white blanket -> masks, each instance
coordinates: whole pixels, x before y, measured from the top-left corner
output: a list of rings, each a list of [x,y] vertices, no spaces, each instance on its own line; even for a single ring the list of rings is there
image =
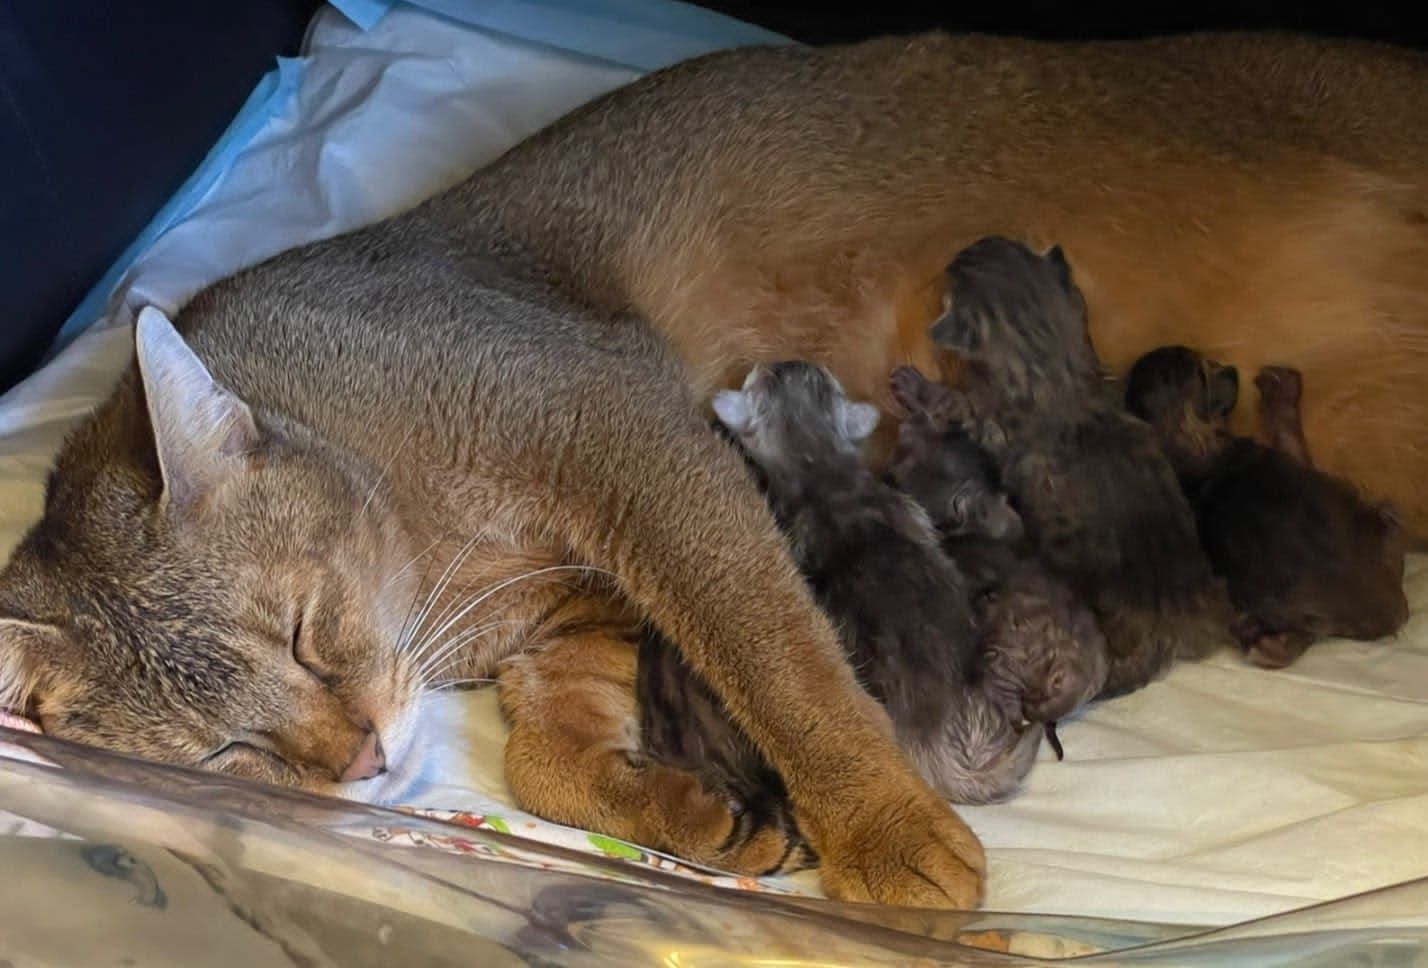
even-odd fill
[[[963,811],[990,848],[989,908],[1193,923],[1226,923],[1428,875],[1428,591],[1428,560],[1414,559],[1408,573],[1416,617],[1394,643],[1321,645],[1288,672],[1261,672],[1228,655],[1177,670],[1166,680],[1063,725],[1067,762],[1042,757],[1023,795],[1011,804]],[[132,310],[151,302],[173,312],[202,285],[283,248],[371,221],[436,191],[583,100],[635,77],[634,71],[397,7],[367,34],[329,13],[313,34],[308,58],[285,69],[280,96],[194,205],[176,214],[126,272],[103,319],[33,378],[0,400],[0,550],[8,549],[40,511],[44,474],[65,430],[103,396],[129,355]],[[591,844],[584,835],[538,823],[515,810],[500,776],[502,727],[489,691],[446,698],[438,711],[449,739],[409,803],[430,809],[466,811],[533,837]],[[803,876],[779,887],[812,892],[814,879]]]

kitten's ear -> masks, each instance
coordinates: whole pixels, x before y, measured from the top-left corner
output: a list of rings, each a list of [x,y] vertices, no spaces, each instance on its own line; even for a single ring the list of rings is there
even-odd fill
[[[136,352],[164,484],[163,502],[166,508],[190,507],[221,479],[238,468],[240,458],[257,447],[261,439],[250,409],[241,399],[217,383],[161,311],[149,306],[140,313],[136,327]]]
[[[856,444],[862,443],[873,433],[880,419],[880,411],[874,404],[841,400],[838,405],[839,429],[845,438]]]
[[[712,402],[713,410],[721,423],[735,434],[747,433],[753,421],[753,412],[749,394],[743,391],[721,390],[714,395]]]
[[[1218,366],[1211,370],[1207,383],[1207,406],[1209,414],[1212,418],[1227,418],[1233,411],[1238,403],[1239,389],[1238,370],[1232,366]]]
[[[1024,534],[1024,523],[1017,511],[1013,509],[1006,494],[1002,493],[989,493],[982,505],[979,515],[983,532],[990,538],[1003,543],[1014,544],[1020,541]]]
[[[1381,502],[1373,507],[1377,516],[1386,530],[1395,532],[1400,531],[1404,528],[1404,518],[1397,505],[1391,502]]]
[[[1069,288],[1072,281],[1072,269],[1060,245],[1053,245],[1045,252],[1045,257],[1056,267],[1062,285]]]
[[[34,707],[41,669],[47,666],[45,654],[63,643],[65,633],[53,626],[19,619],[0,616],[0,724],[10,728],[37,732],[41,731],[34,716]]]

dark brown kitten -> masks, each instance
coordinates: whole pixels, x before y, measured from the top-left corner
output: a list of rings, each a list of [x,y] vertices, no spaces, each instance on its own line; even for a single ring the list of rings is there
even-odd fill
[[[1185,347],[1172,345],[1145,354],[1131,369],[1127,383],[1127,406],[1155,429],[1194,508],[1201,541],[1217,573],[1225,578],[1233,605],[1242,615],[1233,627],[1252,662],[1265,667],[1284,667],[1296,660],[1315,640],[1329,635],[1371,640],[1395,633],[1408,618],[1409,608],[1402,588],[1406,539],[1392,511],[1365,503],[1349,483],[1316,470],[1310,463],[1297,412],[1301,383],[1298,372],[1281,368],[1264,368],[1257,377],[1265,435],[1276,448],[1228,433],[1228,418],[1238,399],[1238,372]]]
[[[1041,256],[1019,243],[993,236],[968,247],[949,265],[947,310],[930,331],[935,343],[958,353],[965,363],[956,404],[974,439],[991,453],[1027,528],[1028,539],[1043,564],[1093,608],[1108,643],[1110,662],[1103,697],[1134,691],[1166,672],[1176,657],[1201,657],[1228,643],[1228,604],[1198,544],[1192,512],[1151,430],[1129,415],[1111,392],[1088,336],[1085,304],[1059,247]]]

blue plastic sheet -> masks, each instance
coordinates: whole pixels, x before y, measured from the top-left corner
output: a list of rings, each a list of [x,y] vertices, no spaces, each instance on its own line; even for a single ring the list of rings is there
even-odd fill
[[[685,59],[727,47],[789,43],[787,37],[709,10],[674,0],[409,0],[410,4],[475,27],[579,53],[643,71],[656,70]],[[334,4],[358,24],[370,27],[382,13],[405,0],[334,0]]]
[[[333,5],[362,30],[373,29],[394,8],[405,5],[423,9],[463,24],[643,73],[695,56],[730,47],[790,43],[783,36],[708,10],[669,0],[419,0],[409,5],[397,0],[337,0]],[[171,226],[188,215],[226,172],[257,132],[288,106],[307,62],[304,58],[279,58],[277,67],[262,78],[236,117],[197,169],[86,296],[58,333],[50,356],[103,317],[114,289],[136,260]]]

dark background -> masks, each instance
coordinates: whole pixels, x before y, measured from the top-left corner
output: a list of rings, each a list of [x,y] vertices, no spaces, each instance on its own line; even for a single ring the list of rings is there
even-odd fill
[[[0,0],[0,300],[0,392],[29,371],[80,299],[202,159],[276,55],[294,55],[318,0],[246,0],[238,6],[189,0]],[[1132,7],[1063,3],[1041,9],[1017,3],[921,3],[872,0],[856,6],[772,0],[712,0],[703,5],[811,43],[847,41],[873,35],[939,28],[1059,38],[1120,38],[1201,29],[1289,29],[1428,46],[1428,28],[1415,22],[1413,2],[1311,6],[1245,2],[1219,10],[1202,4],[1179,4],[1170,11],[1145,3]]]
[[[1422,5],[1414,2],[1321,4],[1248,2],[1217,7],[1203,3],[1090,4],[1070,2],[1051,4],[946,0],[937,3],[870,0],[857,5],[781,0],[700,0],[699,5],[756,23],[810,44],[852,41],[882,33],[906,33],[934,29],[1010,34],[1057,39],[1114,39],[1212,29],[1289,29],[1335,36],[1350,36],[1428,47],[1428,26],[1423,26]]]

